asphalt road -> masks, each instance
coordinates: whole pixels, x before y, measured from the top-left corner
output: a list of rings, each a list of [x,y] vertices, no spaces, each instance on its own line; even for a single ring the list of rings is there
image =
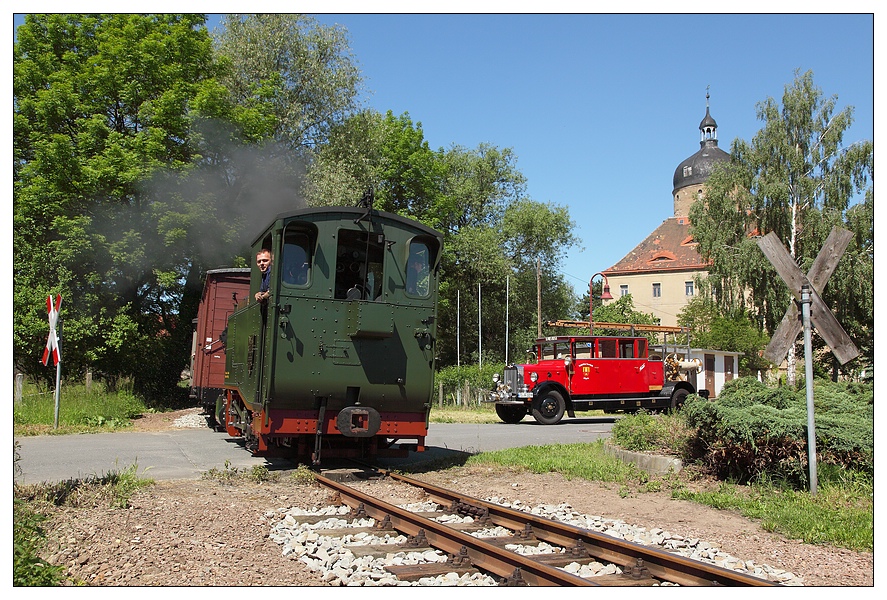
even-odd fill
[[[16,438],[19,445],[15,481],[22,484],[63,481],[124,471],[134,465],[138,475],[158,480],[173,479],[198,479],[209,469],[244,468],[261,465],[273,470],[295,468],[294,462],[283,459],[252,457],[237,440],[206,428],[197,428],[150,433],[133,432],[30,437]],[[382,466],[395,467],[454,456],[513,447],[559,443],[590,442],[603,437],[609,437],[614,418],[610,417],[569,418],[554,426],[542,426],[528,418],[520,424],[431,424],[426,439],[426,452],[411,453],[408,459],[387,459]]]

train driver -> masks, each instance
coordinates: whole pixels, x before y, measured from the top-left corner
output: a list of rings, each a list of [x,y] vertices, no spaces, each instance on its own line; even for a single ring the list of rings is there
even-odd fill
[[[270,295],[270,283],[272,256],[268,249],[261,249],[256,256],[256,263],[260,271],[262,279],[261,280],[260,290],[255,295],[256,302],[266,303]]]

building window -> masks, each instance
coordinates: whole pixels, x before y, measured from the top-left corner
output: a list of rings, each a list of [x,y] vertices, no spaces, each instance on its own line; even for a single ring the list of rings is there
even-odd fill
[[[692,167],[690,166],[684,166],[683,169],[683,177],[687,177],[692,175]]]
[[[686,281],[685,284],[685,295],[688,296],[693,296],[694,294],[694,285],[693,281]]]
[[[654,298],[658,298],[661,297],[661,284],[659,283],[653,283],[652,286],[652,294]]]
[[[625,296],[629,294],[629,287],[627,284],[624,284],[620,285],[620,294],[621,296]]]

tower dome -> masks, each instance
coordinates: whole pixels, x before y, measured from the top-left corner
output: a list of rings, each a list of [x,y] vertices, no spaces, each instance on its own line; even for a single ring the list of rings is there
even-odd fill
[[[710,114],[709,101],[709,94],[707,90],[706,97],[706,113],[699,126],[701,137],[699,150],[679,164],[674,173],[673,182],[673,195],[675,202],[675,216],[686,216],[692,203],[701,192],[701,187],[707,180],[711,174],[715,164],[731,160],[729,154],[718,147],[716,122]]]

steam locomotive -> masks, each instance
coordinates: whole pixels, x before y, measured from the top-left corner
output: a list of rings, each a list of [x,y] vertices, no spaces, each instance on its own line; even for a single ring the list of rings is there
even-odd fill
[[[217,336],[195,337],[194,353],[224,358],[224,377],[216,397],[212,420],[231,437],[241,438],[254,455],[294,456],[318,464],[321,457],[347,457],[406,456],[410,450],[423,451],[431,404],[435,358],[438,277],[443,235],[413,220],[373,209],[370,202],[361,207],[327,207],[302,209],[278,215],[252,243],[253,256],[266,249],[272,256],[269,299],[257,302],[262,273],[253,267],[248,286],[232,294],[204,294],[204,302],[230,302],[225,329]],[[214,389],[209,368],[193,372],[192,397]],[[212,328],[204,323],[213,312],[208,306],[199,311],[196,326],[204,333]]]

